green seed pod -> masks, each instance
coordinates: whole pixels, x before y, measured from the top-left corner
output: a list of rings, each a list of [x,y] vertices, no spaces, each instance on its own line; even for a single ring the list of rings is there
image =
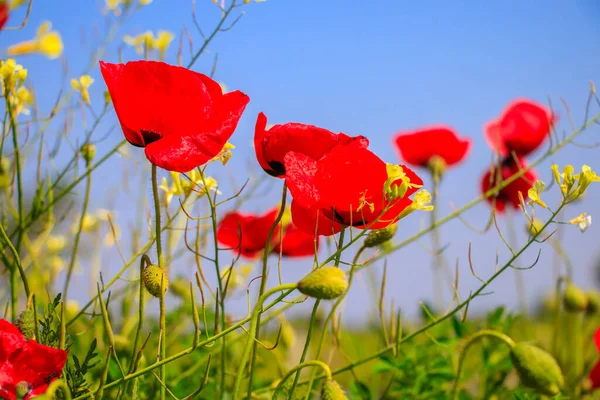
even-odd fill
[[[81,148],[81,153],[84,159],[87,163],[91,163],[94,158],[96,153],[96,149],[95,145],[89,143],[85,143]]]
[[[6,158],[1,158],[0,161],[0,189],[5,189],[9,187],[10,183],[10,163],[8,159]]]
[[[392,239],[397,229],[397,224],[392,224],[385,228],[376,230],[373,230],[368,233],[364,242],[364,246],[368,248],[374,247],[382,245],[386,243]]]
[[[592,290],[587,292],[588,304],[587,303],[586,313],[590,315],[597,314],[600,309],[600,292],[599,292],[595,290]]]
[[[298,282],[298,290],[304,294],[318,299],[329,300],[336,298],[343,294],[347,287],[346,273],[338,267],[326,266],[314,270],[307,275]]]
[[[16,398],[17,400],[21,400],[25,398],[29,393],[31,389],[28,383],[24,381],[20,381],[15,387],[15,392]]]
[[[35,315],[33,310],[29,309],[25,309],[25,310],[21,312],[17,319],[15,326],[20,330],[24,337],[28,340],[35,338]]]
[[[518,343],[511,349],[511,357],[513,365],[519,376],[522,384],[535,390],[539,393],[549,396],[554,396],[559,393],[564,384],[564,378],[561,370],[555,359],[547,352],[535,346],[523,343]]]
[[[145,287],[149,293],[155,297],[159,298],[166,293],[169,284],[167,275],[164,269],[156,265],[148,265],[144,270],[142,276],[142,280]],[[163,290],[161,294],[161,285]]]
[[[566,310],[573,312],[582,312],[586,310],[588,305],[588,297],[586,293],[578,287],[572,283],[568,283],[566,287],[564,292],[564,296],[563,300]]]
[[[336,381],[332,379],[327,379],[323,385],[321,396],[321,400],[347,400],[348,398],[344,391]]]

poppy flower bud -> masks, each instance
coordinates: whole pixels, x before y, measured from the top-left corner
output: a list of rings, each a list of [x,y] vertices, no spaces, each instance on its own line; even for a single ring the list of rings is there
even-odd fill
[[[321,396],[321,400],[347,400],[348,398],[343,390],[340,386],[336,381],[332,379],[327,379],[323,385]]]
[[[444,173],[446,169],[447,165],[446,161],[441,157],[439,156],[434,156],[429,159],[427,166],[431,173],[435,178],[435,179],[439,179]]]
[[[376,230],[373,230],[368,233],[364,242],[364,246],[368,248],[374,247],[382,245],[392,239],[397,229],[397,224],[392,224],[385,228]]]
[[[25,381],[20,381],[15,387],[15,391],[16,399],[19,400],[25,399],[31,390],[29,384]]]
[[[593,290],[587,292],[588,304],[587,303],[586,313],[589,314],[596,314],[600,309],[600,292]]]
[[[338,267],[326,266],[314,270],[307,275],[298,282],[298,290],[304,294],[318,299],[329,300],[336,298],[343,294],[347,287],[346,273]]]
[[[570,283],[566,286],[564,293],[563,302],[565,307],[568,311],[575,312],[582,312],[586,310],[588,305],[588,297],[586,293],[574,284]]]
[[[159,298],[163,296],[166,292],[168,288],[168,278],[165,270],[157,265],[148,265],[144,270],[142,274],[142,280],[145,287],[149,293],[155,297]],[[162,292],[160,291],[162,286]]]
[[[81,153],[84,159],[87,163],[91,163],[94,158],[96,153],[96,149],[95,145],[89,143],[85,143],[81,148]]]
[[[535,346],[524,343],[518,343],[512,349],[510,353],[513,365],[518,374],[522,384],[535,390],[539,393],[549,396],[554,396],[559,393],[564,384],[564,378],[561,370],[555,359],[547,352]]]
[[[34,311],[30,309],[26,309],[21,312],[17,319],[15,326],[20,330],[24,337],[28,340],[34,338],[35,334],[35,318]]]

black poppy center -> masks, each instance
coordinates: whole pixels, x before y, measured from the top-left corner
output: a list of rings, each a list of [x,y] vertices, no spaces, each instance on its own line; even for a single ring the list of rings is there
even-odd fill
[[[152,130],[148,130],[142,129],[140,131],[144,141],[144,145],[146,146],[162,138],[162,134]]]
[[[265,171],[270,175],[276,177],[282,176],[285,175],[285,168],[284,164],[278,161],[268,161],[267,163],[271,169],[271,171]]]

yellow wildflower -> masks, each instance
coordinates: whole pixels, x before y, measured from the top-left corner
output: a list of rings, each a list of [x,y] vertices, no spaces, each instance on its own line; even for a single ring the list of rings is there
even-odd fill
[[[162,30],[158,32],[157,37],[153,41],[153,47],[158,50],[159,54],[159,59],[164,60],[166,53],[166,51],[173,40],[175,36],[171,32]]]
[[[388,163],[386,167],[388,178],[385,183],[383,188],[384,192],[387,196],[390,202],[398,198],[404,197],[409,187],[410,188],[419,188],[423,185],[418,185],[410,182],[410,178],[406,175],[402,167],[399,165],[390,164]],[[398,180],[400,180],[403,182],[399,185],[391,185]]]
[[[44,21],[39,27],[35,38],[34,39],[22,42],[9,47],[7,53],[12,56],[17,55],[40,53],[51,59],[57,58],[62,54],[63,48],[63,44],[62,39],[59,33],[51,30],[52,24],[48,21]]]
[[[46,246],[47,248],[50,253],[55,254],[60,253],[66,246],[67,241],[65,236],[63,235],[51,235],[53,236],[49,236],[46,240]]]
[[[123,40],[127,44],[131,46],[135,47],[137,54],[143,54],[145,50],[149,51],[153,49],[154,41],[153,35],[151,31],[147,31],[135,36],[125,35]]]
[[[29,3],[29,0],[12,0],[10,4],[10,9],[13,10],[23,5],[24,4]]]
[[[581,232],[585,232],[590,225],[591,225],[592,221],[591,215],[589,215],[585,212],[574,218],[567,223],[574,225],[578,225],[579,228]]]
[[[221,160],[222,165],[226,165],[226,164],[229,160],[231,158],[232,154],[231,150],[236,148],[235,147],[235,146],[228,142],[227,142],[222,149],[220,153],[215,156],[211,161]]]
[[[71,83],[73,89],[81,93],[82,98],[88,106],[91,104],[90,101],[88,89],[93,83],[95,80],[88,75],[84,75],[77,79],[72,78]]]
[[[398,217],[398,220],[404,218],[408,215],[417,210],[426,211],[432,211],[434,208],[434,206],[430,204],[431,200],[431,194],[427,190],[423,189],[415,193],[413,201],[411,205],[403,210]]]
[[[530,204],[531,204],[535,203],[544,208],[548,208],[544,201],[541,200],[541,195],[543,192],[545,188],[545,183],[539,180],[536,180],[533,186],[528,191],[528,196],[530,200]]]

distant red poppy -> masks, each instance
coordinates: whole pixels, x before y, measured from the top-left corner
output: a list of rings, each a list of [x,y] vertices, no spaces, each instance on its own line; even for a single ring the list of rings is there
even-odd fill
[[[278,211],[277,207],[262,215],[245,214],[238,212],[232,212],[226,215],[219,224],[217,232],[217,239],[219,243],[239,252],[243,256],[249,258],[253,258],[266,248],[268,236],[269,232],[275,221]],[[279,226],[274,232],[273,238],[277,237]]]
[[[460,138],[451,128],[444,126],[435,126],[408,132],[401,132],[394,137],[394,142],[401,159],[410,164],[415,166],[426,167],[432,158],[437,156],[444,160],[446,166],[452,166],[457,164],[465,158],[470,150],[471,142],[471,138]]]
[[[295,226],[293,223],[289,223],[285,228],[283,237],[280,242],[276,237],[276,242],[272,252],[277,255],[281,254],[284,257],[296,257],[313,256],[315,252],[315,235],[304,231]],[[319,239],[317,236],[316,246],[318,250]]]
[[[508,156],[513,152],[520,156],[525,156],[536,150],[547,138],[557,118],[551,111],[543,106],[531,101],[525,99],[521,99],[513,102],[506,108],[499,119],[488,122],[484,127],[485,137],[492,150],[504,157]]]
[[[311,125],[298,123],[290,123],[274,125],[270,129],[266,130],[267,118],[264,113],[259,113],[257,120],[255,130],[254,142],[257,159],[262,168],[269,174],[275,177],[284,178],[286,173],[284,163],[284,158],[288,152],[293,151],[305,155],[311,159],[318,160],[334,147],[347,142],[358,140],[364,147],[368,147],[368,140],[362,136],[350,137],[342,133],[336,134],[328,130]]]
[[[516,210],[519,206],[519,198],[518,193],[521,192],[524,199],[526,200],[528,195],[528,191],[537,179],[537,175],[533,169],[530,169],[521,177],[504,187],[495,198],[495,208],[497,212],[501,213],[505,212],[506,207],[510,206]],[[523,169],[527,168],[526,162],[523,158],[519,158],[516,161],[511,157],[504,160],[501,165],[500,175],[502,180],[506,180]],[[481,184],[482,193],[486,192],[497,185],[497,165],[489,169],[482,179]],[[489,197],[486,199],[491,205],[495,197]]]
[[[316,220],[317,211],[333,221],[346,225],[362,228],[379,218],[381,219],[370,227],[377,230],[397,221],[398,215],[413,202],[408,197],[419,189],[411,186],[402,198],[395,199],[391,205],[382,190],[388,177],[385,163],[369,150],[355,141],[337,146],[317,161],[297,152],[290,152],[285,156],[286,182],[297,206],[305,215],[308,208],[314,214],[312,220]],[[422,185],[422,180],[407,167],[401,166],[413,185]],[[402,182],[399,178],[391,186],[399,186]],[[292,211],[294,221],[300,218],[294,217],[294,207]],[[297,224],[302,229],[308,228]]]
[[[30,399],[46,392],[49,383],[60,376],[67,359],[67,352],[42,345],[32,340],[26,340],[17,327],[5,320],[0,319],[0,398],[11,400],[16,399],[16,385],[24,381],[28,385],[29,391],[24,400]]]
[[[125,137],[133,146],[144,147],[146,156],[151,163],[170,171],[187,172],[209,161],[219,153],[236,128],[239,120],[249,100],[248,96],[239,91],[223,94],[220,85],[209,77],[184,68],[153,61],[137,61],[124,64],[113,64],[100,62],[101,72],[106,83]]]
[[[600,388],[600,362],[598,360],[590,372],[588,377],[591,383],[591,390],[595,389]],[[600,353],[600,328],[595,331],[594,340],[597,351]]]
[[[8,20],[9,16],[9,6],[6,0],[0,0],[0,30],[2,30]]]

